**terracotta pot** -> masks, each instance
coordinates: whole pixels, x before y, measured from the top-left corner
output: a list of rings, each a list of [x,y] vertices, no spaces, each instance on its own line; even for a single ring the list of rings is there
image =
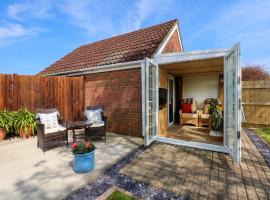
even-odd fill
[[[24,127],[20,129],[20,133],[18,134],[20,134],[20,138],[25,139],[31,136],[29,135],[32,135],[32,131],[30,127]]]
[[[0,141],[3,141],[5,139],[6,135],[6,130],[2,128],[0,128]]]

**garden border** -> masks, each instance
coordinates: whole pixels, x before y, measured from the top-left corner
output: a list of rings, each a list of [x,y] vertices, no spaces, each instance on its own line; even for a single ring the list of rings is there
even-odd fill
[[[256,134],[254,130],[250,129],[245,129],[245,131],[248,136],[254,144],[264,159],[268,167],[270,168],[270,149],[268,145]]]
[[[143,182],[137,181],[128,176],[119,173],[120,169],[124,167],[129,164],[144,152],[146,148],[142,146],[141,147],[127,155],[127,156],[113,165],[108,169],[100,176],[92,182],[81,188],[73,192],[64,198],[66,200],[73,200],[77,199],[82,200],[93,200],[99,197],[109,189],[113,187],[117,187],[131,193],[136,197],[143,199],[156,200],[185,200],[186,198],[171,192],[159,189],[148,184]]]

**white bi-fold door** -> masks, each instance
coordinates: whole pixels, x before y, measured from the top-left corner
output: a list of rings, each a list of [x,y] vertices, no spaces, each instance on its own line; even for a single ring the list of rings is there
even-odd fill
[[[225,139],[224,143],[228,150],[230,154],[236,162],[240,162],[241,158],[241,118],[241,79],[240,56],[240,47],[239,43],[234,46],[224,58],[224,86],[225,91],[224,114],[224,139]]]
[[[145,105],[143,105],[145,109],[144,122],[145,123],[144,130],[145,145],[147,146],[157,139],[158,135],[158,65],[153,62],[153,60],[147,58],[146,60],[145,58],[145,63],[143,71],[144,81],[141,87],[145,87],[144,98]]]

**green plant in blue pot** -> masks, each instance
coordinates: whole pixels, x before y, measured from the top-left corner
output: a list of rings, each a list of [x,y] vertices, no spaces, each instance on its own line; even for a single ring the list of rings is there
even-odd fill
[[[89,142],[79,143],[80,144],[74,143],[71,145],[72,149],[72,153],[74,154],[73,167],[74,171],[78,173],[85,173],[90,171],[94,169],[95,165],[95,145],[92,143],[88,141]]]
[[[14,117],[14,121],[13,125],[16,133],[18,135],[22,138],[24,139],[34,135],[36,128],[36,119],[35,114],[26,109],[21,109],[15,113]]]

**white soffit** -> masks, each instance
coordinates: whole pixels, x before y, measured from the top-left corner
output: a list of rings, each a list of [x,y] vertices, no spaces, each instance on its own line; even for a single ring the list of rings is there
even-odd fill
[[[215,58],[223,57],[227,55],[230,49],[209,49],[207,50],[201,50],[185,52],[170,53],[164,54],[155,55],[154,57],[154,61],[158,64],[170,64],[174,63],[191,61],[208,59]]]

